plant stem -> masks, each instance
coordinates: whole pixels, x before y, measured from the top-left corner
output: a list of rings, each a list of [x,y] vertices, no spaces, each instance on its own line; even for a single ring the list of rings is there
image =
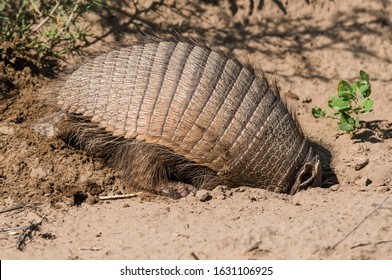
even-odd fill
[[[61,3],[57,1],[55,6],[53,8],[48,16],[43,20],[35,27],[30,31],[30,34],[34,32],[37,32],[50,18],[51,17],[52,17],[55,11],[56,11],[60,4]]]

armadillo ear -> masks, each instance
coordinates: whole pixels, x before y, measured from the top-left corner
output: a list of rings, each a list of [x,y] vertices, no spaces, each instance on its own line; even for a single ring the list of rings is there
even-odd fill
[[[309,187],[317,187],[321,186],[321,163],[318,155],[313,153],[312,149],[310,149],[308,155],[307,159],[299,171],[295,182],[289,194],[294,194],[299,191],[306,189]]]

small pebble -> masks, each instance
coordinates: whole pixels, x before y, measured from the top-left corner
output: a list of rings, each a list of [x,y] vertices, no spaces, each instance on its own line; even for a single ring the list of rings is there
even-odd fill
[[[226,199],[226,195],[222,194],[220,194],[216,196],[216,199],[221,200],[225,200]]]
[[[379,129],[387,129],[389,128],[389,124],[388,121],[385,120],[385,121],[380,122],[378,125]]]
[[[366,176],[363,177],[355,182],[357,185],[362,186],[369,186],[372,182],[373,181]]]
[[[43,167],[38,167],[36,168],[32,168],[30,174],[31,178],[41,179],[46,177],[47,176],[47,172],[46,171],[41,168]]]
[[[187,202],[189,203],[193,203],[198,201],[198,197],[197,199],[196,194],[195,192],[192,192],[183,198],[181,199],[183,199]]]
[[[66,203],[62,202],[57,202],[56,204],[55,202],[54,208],[57,209],[64,209],[68,208],[68,205]]]
[[[227,195],[226,193],[229,187],[220,185],[213,190],[212,189],[211,195],[215,198],[219,200],[222,200],[226,199]]]
[[[87,198],[85,200],[86,203],[90,205],[94,205],[97,201],[94,197],[95,196],[93,196],[89,193],[87,193]]]
[[[362,169],[369,163],[369,159],[367,158],[365,159],[360,161],[355,164],[354,169],[357,171]]]
[[[199,201],[204,202],[210,200],[212,197],[207,190],[199,190],[198,192],[197,190],[196,197],[197,197]]]
[[[13,127],[4,126],[0,126],[0,134],[9,135],[13,135],[15,131]]]
[[[378,188],[377,186],[377,191],[380,192],[384,193],[389,191],[390,189],[390,187],[386,186],[379,186]]]
[[[339,184],[334,184],[336,185],[332,185],[329,189],[332,191],[336,191],[339,190],[340,186]]]
[[[288,91],[284,93],[285,98],[296,100],[300,100],[299,99],[298,95],[290,91]]]

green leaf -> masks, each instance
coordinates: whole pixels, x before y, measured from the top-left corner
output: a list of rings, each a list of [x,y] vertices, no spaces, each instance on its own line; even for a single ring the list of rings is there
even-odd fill
[[[339,123],[339,125],[338,125],[340,130],[347,131],[353,131],[354,129],[354,127],[348,123]]]
[[[313,117],[317,118],[324,117],[325,117],[326,113],[326,111],[321,109],[322,108],[315,107],[317,108],[312,108],[312,113]]]
[[[340,97],[336,96],[338,95],[334,95],[328,99],[328,106],[331,108],[333,108],[332,104],[334,101],[335,100]]]
[[[357,116],[355,120],[355,127],[358,128],[360,127],[360,123],[359,125],[360,120],[358,116]]]
[[[353,112],[356,114],[358,114],[364,109],[361,107],[355,107],[357,108],[353,108]]]
[[[349,101],[342,98],[339,98],[332,100],[331,105],[332,107],[336,107],[340,109],[340,110],[344,109],[351,108],[350,103]]]
[[[367,93],[370,89],[370,88],[369,84],[363,84],[365,85],[361,85],[359,88],[359,90],[363,93]]]
[[[338,124],[340,130],[347,131],[351,131],[355,130],[354,125],[354,119],[348,114],[344,112],[341,112],[340,115],[340,121]]]
[[[354,93],[351,86],[350,86],[348,82],[344,80],[340,80],[338,84],[338,95],[341,96],[341,94],[348,93],[354,94],[352,93]]]
[[[352,117],[348,115],[347,120],[348,124],[349,124],[354,127],[355,123],[355,121]]]
[[[370,96],[371,92],[371,87],[370,83],[368,84],[369,88],[365,91],[363,93],[363,98],[366,98]]]
[[[355,120],[351,117],[349,113],[344,111],[342,111],[339,113],[340,117],[340,123],[347,123],[351,125],[352,126],[354,126],[355,122]]]
[[[340,80],[338,84],[338,91],[351,91],[351,87],[348,82],[344,80]]]
[[[340,123],[348,123],[348,118],[351,117],[347,114],[343,112],[339,112],[340,119]]]
[[[361,79],[367,82],[369,82],[369,77],[367,73],[363,70],[360,70],[359,74]]]
[[[365,109],[364,110],[367,112],[370,112],[372,109],[374,103],[373,100],[369,99],[365,99],[362,104],[361,107]]]
[[[356,83],[355,83],[351,85],[352,91],[353,93],[356,92],[357,88],[358,87]]]
[[[339,97],[340,97],[347,100],[348,101],[356,101],[357,99],[356,95],[354,94],[356,93],[346,91],[343,91],[339,92]]]

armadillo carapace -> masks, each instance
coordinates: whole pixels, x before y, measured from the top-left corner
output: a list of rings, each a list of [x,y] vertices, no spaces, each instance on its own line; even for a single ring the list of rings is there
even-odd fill
[[[298,125],[282,101],[276,88],[270,86],[263,74],[253,70],[251,66],[244,66],[235,58],[201,45],[173,40],[140,43],[103,54],[78,68],[62,85],[57,97],[58,103],[68,117],[59,126],[62,135],[90,151],[102,155],[108,162],[122,168],[131,186],[159,193],[186,195],[190,187],[210,189],[220,184],[232,186],[246,186],[269,189],[278,192],[294,193],[309,186],[319,185],[321,180],[321,167],[319,157],[313,151]]]

